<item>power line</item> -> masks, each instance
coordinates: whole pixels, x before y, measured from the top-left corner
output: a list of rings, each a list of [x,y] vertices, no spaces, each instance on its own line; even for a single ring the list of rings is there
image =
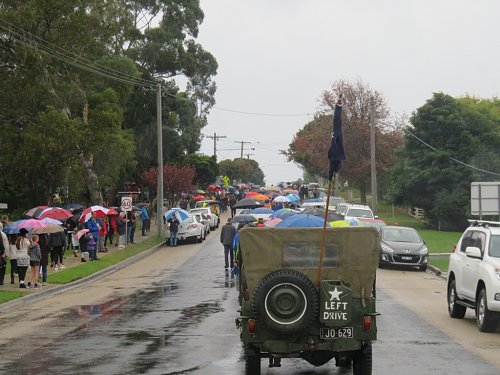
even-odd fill
[[[475,170],[489,174],[500,176],[500,174],[479,168],[461,161],[453,157],[449,156],[448,158],[458,163],[474,170]],[[441,151],[436,148],[432,146],[411,132],[407,129],[403,129],[421,143],[423,144],[434,151]]]

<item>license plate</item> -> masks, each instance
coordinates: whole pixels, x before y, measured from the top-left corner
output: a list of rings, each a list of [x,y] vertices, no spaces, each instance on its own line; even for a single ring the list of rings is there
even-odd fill
[[[353,328],[351,327],[342,327],[340,328],[320,328],[320,338],[326,340],[330,339],[345,338],[353,338]]]
[[[402,256],[402,260],[411,260],[414,259],[410,256]]]

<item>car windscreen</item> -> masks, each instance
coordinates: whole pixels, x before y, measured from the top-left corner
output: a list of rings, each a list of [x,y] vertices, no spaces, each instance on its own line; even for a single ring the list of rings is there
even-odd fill
[[[355,217],[359,217],[364,218],[362,217],[369,218],[373,218],[373,215],[371,211],[369,210],[352,208],[347,211],[346,216]]]
[[[185,219],[180,223],[183,224],[189,224],[194,222],[194,219],[191,217],[189,217]]]
[[[392,242],[408,242],[415,243],[422,242],[417,232],[411,229],[398,228],[390,229],[384,229],[382,236],[382,240]]]
[[[489,254],[492,257],[500,258],[500,235],[493,235],[490,237]]]

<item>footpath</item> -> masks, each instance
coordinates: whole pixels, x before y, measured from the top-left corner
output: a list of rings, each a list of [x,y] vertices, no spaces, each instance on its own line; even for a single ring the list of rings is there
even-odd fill
[[[5,274],[5,284],[0,287],[0,291],[19,291],[23,293],[22,297],[0,304],[0,313],[6,312],[21,304],[42,300],[86,284],[96,280],[121,269],[147,256],[156,251],[165,245],[163,236],[160,243],[135,255],[127,258],[109,267],[100,270],[90,275],[74,281],[63,284],[56,284],[50,282],[52,276],[60,272],[77,267],[84,267],[95,262],[100,262],[100,260],[93,261],[81,262],[79,253],[75,257],[72,249],[66,250],[63,261],[65,268],[60,270],[52,269],[49,264],[48,271],[47,284],[42,286],[40,277],[40,288],[29,288],[23,289],[19,288],[19,283],[18,276],[15,274],[15,284],[10,284],[10,274]],[[97,252],[97,258],[104,259],[110,255],[123,251],[139,244],[153,237],[157,237],[157,229],[156,222],[152,219],[150,231],[144,237],[138,224],[135,230],[134,243],[130,243],[124,248],[115,245],[117,241],[116,236],[112,245],[107,245],[108,252]],[[28,268],[27,274],[25,279],[27,284],[32,269]]]

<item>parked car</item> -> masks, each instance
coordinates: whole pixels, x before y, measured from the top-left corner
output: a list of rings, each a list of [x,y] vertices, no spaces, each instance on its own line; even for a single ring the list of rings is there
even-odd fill
[[[336,211],[337,207],[338,204],[342,203],[346,203],[344,199],[345,198],[334,196],[330,196],[329,205],[329,209],[335,211]]]
[[[351,204],[346,202],[341,202],[336,205],[336,207],[335,212],[341,215],[344,215],[347,209]]]
[[[372,219],[376,218],[372,211],[370,207],[365,205],[349,205],[343,215],[345,220],[349,220],[353,218],[357,219],[360,218],[367,218]]]
[[[209,207],[211,211],[215,216],[216,214],[219,219],[220,215],[220,205],[218,201],[214,200],[200,200],[202,201],[197,201],[194,208],[204,208]]]
[[[205,207],[203,208],[195,208],[190,210],[189,213],[192,214],[204,214],[206,218],[210,219],[210,228],[211,230],[215,230],[219,225],[220,220],[218,216],[211,211],[210,207]]]
[[[404,266],[419,267],[423,272],[427,269],[429,253],[425,243],[415,229],[410,227],[394,226],[385,226],[380,229],[381,251],[379,266],[382,266],[390,264]]]
[[[205,238],[210,232],[210,219],[205,215],[207,214],[199,213],[195,213],[190,215],[196,216],[196,220],[201,223],[204,224],[205,230]]]
[[[448,310],[450,317],[460,319],[464,318],[467,308],[475,310],[476,322],[479,330],[483,332],[495,332],[500,326],[500,222],[474,221],[464,232],[449,258],[447,299],[448,303]]]
[[[365,226],[371,226],[377,229],[378,230],[385,226],[386,226],[386,224],[383,220],[379,219],[363,218],[358,218],[359,222],[363,224]]]
[[[178,229],[177,236],[178,241],[186,241],[191,240],[196,241],[200,243],[206,238],[205,233],[205,225],[201,222],[199,220],[196,215],[192,215],[180,222]],[[168,227],[166,232],[167,244],[169,241],[170,231]]]

